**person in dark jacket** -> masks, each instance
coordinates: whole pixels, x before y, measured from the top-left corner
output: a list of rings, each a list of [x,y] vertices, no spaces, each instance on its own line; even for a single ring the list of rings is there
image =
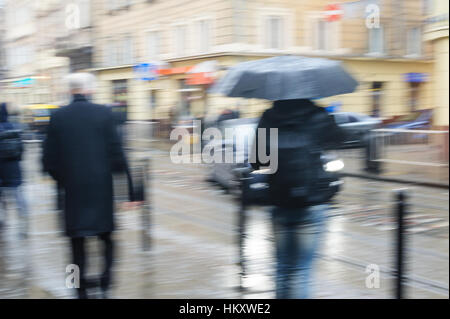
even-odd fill
[[[19,213],[20,223],[20,229],[19,233],[22,238],[27,236],[28,227],[27,206],[22,187],[22,174],[20,164],[21,156],[13,158],[3,158],[0,156],[0,199],[5,200],[1,196],[5,197],[10,191],[15,198]],[[9,122],[7,107],[6,103],[0,103],[0,132],[3,132],[11,130],[21,130],[16,124]],[[0,224],[3,224],[3,215],[1,202],[0,205]]]
[[[310,297],[311,272],[313,260],[317,250],[324,228],[325,214],[328,207],[326,202],[315,205],[295,208],[275,206],[272,211],[272,221],[274,233],[277,265],[276,270],[276,297],[280,299],[298,299]],[[275,101],[272,107],[265,112],[260,120],[258,127],[268,129],[273,128],[290,127],[294,130],[304,123],[308,123],[308,127],[312,127],[312,134],[322,149],[330,149],[344,139],[344,133],[335,123],[333,118],[322,108],[315,105],[312,101],[304,99],[292,100]],[[254,169],[259,169],[264,166],[257,158],[256,163],[251,163]],[[266,136],[267,149],[270,149],[269,132]],[[256,155],[259,147],[256,138]],[[283,149],[279,148],[278,153],[280,157]]]
[[[97,236],[104,242],[104,271],[100,279],[100,286],[106,298],[111,281],[111,268],[113,260],[113,245],[111,234],[114,229],[113,206],[113,172],[127,172],[127,162],[114,123],[114,119],[110,108],[92,103],[87,100],[93,91],[93,76],[86,73],[69,74],[68,80],[73,98],[72,103],[60,109],[53,114],[50,121],[46,138],[44,142],[43,161],[44,170],[50,174],[64,189],[64,206],[65,228],[66,233],[71,239],[73,263],[79,267],[80,281],[78,292],[79,298],[88,298],[87,290],[93,282],[85,278],[86,261],[85,252],[85,238],[89,236]],[[130,202],[133,195],[130,183]]]

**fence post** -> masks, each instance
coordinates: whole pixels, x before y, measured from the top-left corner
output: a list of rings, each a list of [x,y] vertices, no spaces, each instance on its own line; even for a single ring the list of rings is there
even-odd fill
[[[243,180],[245,177],[244,171],[238,169],[234,172],[239,181],[239,193],[236,199],[238,203],[237,217],[238,235],[237,242],[239,250],[239,261],[240,275],[239,290],[244,291],[245,289],[243,284],[246,273],[245,256],[244,250],[246,227],[246,204],[244,200],[243,191],[244,191]]]
[[[238,241],[239,247],[239,264],[241,272],[240,281],[240,291],[244,290],[243,279],[245,278],[246,274],[244,246],[245,242],[246,214],[246,206],[243,199],[241,197],[240,201],[238,215],[239,213],[238,220],[238,225],[239,237]]]
[[[150,166],[150,159],[145,159],[142,167],[143,169],[143,205],[141,213],[142,215],[142,246],[144,251],[150,250],[151,246],[151,237],[149,233],[151,225],[150,221],[151,209],[150,202],[148,194],[148,188],[150,184],[150,176],[149,172]]]
[[[404,284],[406,280],[404,273],[405,271],[405,255],[404,257],[405,249],[405,227],[404,223],[407,206],[406,202],[407,198],[406,191],[404,190],[398,190],[395,195],[396,197],[396,212],[397,222],[396,247],[396,299],[404,299]]]

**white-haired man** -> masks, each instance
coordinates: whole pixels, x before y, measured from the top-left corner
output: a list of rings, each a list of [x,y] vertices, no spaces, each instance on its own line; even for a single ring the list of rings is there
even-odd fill
[[[85,237],[92,236],[97,236],[104,242],[104,270],[99,282],[105,298],[111,281],[111,268],[113,260],[113,244],[110,233],[114,230],[113,207],[113,190],[112,173],[116,171],[127,172],[127,162],[113,121],[113,117],[110,109],[102,105],[93,104],[87,100],[94,93],[95,78],[90,74],[82,73],[68,75],[68,84],[72,98],[72,102],[54,113],[51,118],[46,139],[44,143],[43,162],[44,169],[64,188],[64,206],[65,228],[66,233],[71,239],[73,262],[79,267],[80,281],[78,292],[78,298],[88,298],[87,290],[97,281],[85,279],[86,260],[85,247]],[[130,201],[132,201],[132,188],[129,184]]]

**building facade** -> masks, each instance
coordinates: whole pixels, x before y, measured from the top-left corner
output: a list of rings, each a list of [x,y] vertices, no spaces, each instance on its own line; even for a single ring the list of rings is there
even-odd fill
[[[172,115],[200,117],[214,117],[225,108],[239,108],[243,116],[256,116],[269,106],[268,101],[227,98],[207,93],[211,83],[229,67],[240,62],[284,54],[302,55],[340,60],[361,84],[354,93],[325,99],[317,102],[323,105],[340,105],[341,110],[358,112],[385,117],[402,114],[419,109],[435,109],[435,124],[448,126],[448,116],[440,116],[448,111],[448,103],[437,96],[448,96],[448,80],[444,81],[446,52],[448,59],[448,3],[443,0],[368,0],[335,2],[327,0],[304,1],[290,0],[57,0],[38,1],[16,0],[6,1],[5,8],[8,17],[5,44],[7,55],[8,96],[14,96],[17,104],[30,103],[37,98],[24,97],[31,84],[46,83],[47,93],[41,92],[41,97],[58,104],[62,98],[64,89],[60,84],[61,93],[48,83],[48,79],[60,80],[63,73],[84,70],[94,72],[98,78],[96,102],[121,104],[126,111],[130,120],[151,120],[164,121]],[[432,20],[447,12],[447,36]],[[20,17],[15,17],[22,7],[33,8],[31,13],[26,8]],[[55,65],[50,71],[48,65]]]
[[[425,23],[424,38],[432,44],[434,56],[433,77],[433,104],[435,111],[435,126],[443,126],[448,128],[449,110],[449,25],[449,1],[439,0],[428,1],[427,16]]]
[[[100,80],[99,102],[113,102],[120,100],[127,105],[129,119],[161,119],[167,117],[174,108],[178,114],[190,114],[194,116],[217,115],[222,108],[240,106],[245,116],[256,116],[269,105],[266,101],[233,99],[206,94],[207,84],[189,85],[192,68],[206,61],[214,61],[218,73],[239,62],[282,54],[292,54],[340,59],[361,84],[355,93],[329,98],[319,102],[324,105],[339,104],[343,110],[360,112],[388,117],[419,109],[433,108],[433,76],[434,72],[433,47],[422,39],[424,20],[427,14],[424,1],[373,0],[345,2],[339,4],[338,9],[340,13],[332,17],[328,14],[330,1],[300,1],[286,0],[268,1],[256,0],[216,1],[196,0],[188,2],[179,0],[162,1],[105,1],[97,3],[95,12],[96,28],[94,66]],[[145,78],[132,67],[144,63],[164,70],[156,77]],[[419,75],[420,80],[409,81],[410,75]]]
[[[57,0],[39,1],[19,0],[17,1],[5,1],[4,11],[5,17],[5,25],[4,44],[6,60],[6,75],[2,82],[3,91],[2,97],[14,108],[20,109],[29,104],[41,103],[48,104],[61,104],[67,101],[67,91],[61,84],[61,79],[68,71],[68,59],[55,56],[54,40],[65,29],[61,27],[63,15],[61,8],[63,1]]]

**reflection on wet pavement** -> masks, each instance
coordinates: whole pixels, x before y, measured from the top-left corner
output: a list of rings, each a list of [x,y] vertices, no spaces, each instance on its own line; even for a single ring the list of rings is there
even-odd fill
[[[118,211],[116,216],[118,229],[114,236],[116,243],[113,298],[274,298],[274,261],[270,217],[265,209],[249,208],[244,250],[246,275],[242,280],[243,291],[237,289],[240,283],[240,272],[237,242],[237,206],[231,196],[205,182],[209,170],[202,164],[172,164],[164,152],[153,152],[151,158],[151,186],[148,190],[151,202],[151,250],[143,251],[141,242],[142,226],[140,211]],[[392,209],[392,192],[398,185],[346,178],[346,187],[338,197],[328,215],[327,228],[314,272],[314,298],[393,298],[393,278],[395,227]],[[38,166],[39,148],[28,147],[24,166],[27,179],[25,190],[31,209],[31,233],[27,240],[17,239],[17,218],[13,203],[8,204],[8,219],[0,239],[0,298],[73,298],[73,291],[65,287],[66,267],[70,262],[68,241],[61,231],[59,215],[54,209],[54,186],[50,179],[38,173]],[[408,298],[448,298],[448,192],[416,187],[411,190],[411,212],[408,217],[409,232],[407,244]],[[97,274],[102,266],[98,253],[101,248],[94,238],[88,241],[90,256],[88,273]],[[381,272],[381,287],[376,289],[366,288],[366,267],[371,264],[379,265]]]

